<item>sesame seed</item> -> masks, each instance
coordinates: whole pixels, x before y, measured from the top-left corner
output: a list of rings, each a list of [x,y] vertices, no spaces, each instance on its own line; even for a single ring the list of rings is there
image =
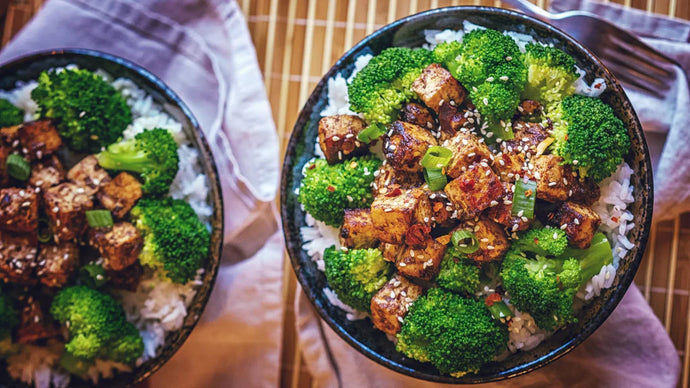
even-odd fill
[[[498,205],[498,202],[494,200],[493,199],[490,203],[490,207],[492,207]]]
[[[562,224],[560,227],[561,230],[565,230],[567,228],[567,224]]]
[[[400,262],[398,265],[401,267],[405,267],[407,265],[403,262]]]
[[[489,176],[491,174],[491,170],[489,169],[487,170],[486,171],[485,176]]]
[[[524,216],[523,216],[522,215],[521,220],[526,223],[530,220],[526,217]]]
[[[492,82],[494,81],[494,77],[489,77],[487,78],[486,79],[487,82]]]
[[[553,236],[553,240],[554,238],[555,240],[558,239],[558,233],[556,232],[554,232]]]
[[[496,248],[492,245],[488,245],[487,248],[489,250],[493,250]]]
[[[486,98],[483,98],[483,102],[485,106],[488,106],[488,98],[484,97]]]
[[[415,257],[415,253],[414,250],[410,250],[410,255],[411,257]]]
[[[52,208],[52,211],[55,213],[57,213],[59,210],[60,209],[56,206]]]
[[[580,162],[578,160],[573,160],[573,165],[576,165]]]
[[[520,210],[517,214],[518,217],[522,217],[524,213],[524,210]]]
[[[336,136],[332,136],[331,140],[332,139],[334,141],[339,141],[340,139],[340,137]]]
[[[577,225],[580,225],[580,223],[579,219],[575,218],[573,222]]]
[[[511,205],[512,203],[512,201],[507,199],[502,202],[506,205]]]
[[[397,320],[401,323],[403,323],[403,318],[401,316],[397,316]]]
[[[548,186],[552,187],[558,184],[556,183],[558,182],[550,182],[549,181]]]
[[[475,93],[478,91],[477,87],[473,86],[472,88]]]
[[[443,105],[445,102],[444,98],[443,100],[442,98],[439,102],[439,106],[443,106]]]
[[[396,295],[394,291],[391,291],[390,296],[390,298],[395,299]]]
[[[506,61],[510,61],[514,58],[510,57],[512,56],[508,56],[504,59],[506,59]]]
[[[501,76],[499,79],[503,81],[508,81],[509,77],[507,76]]]
[[[452,106],[456,106],[456,105],[455,101],[451,100],[450,99],[449,104]]]
[[[473,152],[471,153],[470,153],[466,156],[469,158],[471,158],[475,156],[477,154]]]
[[[387,208],[383,210],[385,211],[383,212],[390,212],[394,209],[389,208]]]

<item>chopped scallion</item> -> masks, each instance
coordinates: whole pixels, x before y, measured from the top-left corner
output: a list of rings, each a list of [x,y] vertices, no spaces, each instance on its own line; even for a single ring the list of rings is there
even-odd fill
[[[17,154],[12,154],[7,157],[6,162],[6,169],[9,175],[19,180],[24,181],[28,179],[30,175],[31,171],[31,167],[27,160],[23,157]]]
[[[451,238],[454,247],[456,252],[464,254],[470,254],[475,252],[479,249],[479,245],[476,236],[471,232],[467,230],[459,230],[454,232]]]
[[[445,187],[448,181],[446,176],[443,172],[441,168],[424,168],[424,177],[426,182],[429,186],[430,190],[434,191],[441,190]]]
[[[86,211],[86,215],[87,221],[90,227],[94,228],[98,228],[109,227],[113,226],[113,220],[110,211],[101,209],[99,210],[90,210]]]
[[[369,143],[372,141],[377,139],[387,132],[384,126],[379,124],[373,124],[360,131],[357,135],[358,140],[364,143]]]
[[[440,146],[430,146],[426,152],[420,163],[425,168],[429,169],[433,168],[438,169],[442,168],[448,165],[452,157],[452,152],[450,149]]]
[[[513,216],[524,217],[531,220],[534,216],[534,207],[535,207],[537,183],[534,181],[522,179],[518,179],[515,184],[515,190],[513,194],[511,213]]]

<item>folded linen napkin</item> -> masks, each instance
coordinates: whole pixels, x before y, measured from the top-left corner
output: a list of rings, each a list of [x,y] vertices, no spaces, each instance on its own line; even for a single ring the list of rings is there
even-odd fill
[[[538,370],[510,380],[480,386],[515,386],[520,387],[540,386],[675,387],[680,369],[680,362],[674,346],[658,319],[644,299],[637,287],[633,284],[619,305],[607,320],[593,335],[577,348],[560,359]],[[632,90],[627,91],[647,133],[655,169],[655,214],[665,218],[672,217],[690,208],[690,164],[681,162],[688,157],[688,150],[682,149],[689,134],[690,116],[687,109],[690,96],[684,72],[690,69],[690,23],[670,19],[625,9],[609,4],[592,3],[587,0],[552,0],[551,5],[556,10],[585,9],[607,18],[644,37],[647,42],[681,63],[685,69],[678,69],[679,84],[663,101],[654,99]],[[317,386],[368,387],[425,387],[434,385],[398,374],[368,359],[353,349],[319,319],[305,295],[301,292],[296,295],[297,327],[302,354]]]
[[[233,381],[251,382],[253,386],[278,386],[283,309],[282,298],[282,243],[273,202],[279,179],[279,144],[252,43],[243,17],[235,0],[179,0],[173,3],[162,0],[135,1],[121,0],[50,0],[23,31],[0,53],[0,64],[27,53],[60,48],[89,48],[120,56],[140,65],[159,77],[179,95],[197,118],[213,151],[222,185],[225,214],[225,229],[223,259],[214,291],[200,323],[174,358],[151,379],[153,386],[227,386]]]

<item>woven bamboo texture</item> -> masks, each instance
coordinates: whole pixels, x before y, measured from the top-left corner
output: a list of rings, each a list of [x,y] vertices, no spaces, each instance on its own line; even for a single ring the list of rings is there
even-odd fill
[[[319,79],[342,54],[371,32],[390,22],[411,14],[434,8],[457,5],[501,6],[500,0],[246,0],[237,0],[245,15],[255,45],[283,152],[300,108]],[[690,332],[688,328],[690,321],[690,214],[684,214],[673,220],[659,223],[653,226],[646,254],[635,281],[672,338],[682,363],[681,387],[688,387],[690,372]],[[283,349],[281,365],[281,387],[310,387],[314,384],[301,357],[295,334],[293,304],[297,280],[286,258],[283,293],[285,306]],[[3,46],[9,41],[40,7],[42,0],[0,0],[0,16]],[[686,0],[614,0],[625,6],[690,20],[690,2]],[[532,0],[536,5],[548,7],[548,0]]]

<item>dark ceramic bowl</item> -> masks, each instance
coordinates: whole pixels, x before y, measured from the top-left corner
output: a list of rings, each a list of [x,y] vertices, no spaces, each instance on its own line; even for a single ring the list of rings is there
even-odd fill
[[[0,65],[0,90],[13,90],[17,82],[35,80],[42,71],[52,68],[75,64],[82,68],[94,71],[101,68],[115,78],[122,77],[130,79],[138,86],[146,91],[165,111],[182,124],[183,129],[195,148],[199,150],[201,167],[209,182],[209,200],[213,206],[211,244],[208,257],[201,262],[205,271],[202,278],[203,283],[199,288],[190,306],[182,328],[178,331],[167,335],[165,346],[160,355],[135,368],[131,372],[117,374],[113,379],[102,379],[97,386],[129,386],[142,381],[151,375],[170,359],[182,345],[195,326],[208,300],[215,281],[220,260],[223,235],[223,209],[221,188],[213,156],[199,125],[189,109],[176,94],[159,79],[148,71],[124,59],[96,51],[80,49],[67,49],[38,53],[22,57],[6,64]],[[7,373],[4,359],[0,365],[0,386],[25,386],[11,379]],[[71,385],[76,387],[93,386],[90,382],[84,381],[73,377]]]
[[[532,371],[564,355],[581,343],[603,323],[623,297],[633,278],[643,255],[650,226],[652,210],[652,170],[643,131],[629,100],[614,77],[593,54],[576,41],[561,31],[543,22],[509,10],[483,7],[452,7],[423,12],[397,21],[380,29],[359,43],[339,60],[321,80],[304,106],[294,127],[285,157],[281,185],[281,209],[283,226],[288,250],[294,270],[304,291],[322,318],[333,330],[358,351],[378,363],[398,372],[420,379],[446,383],[478,383],[506,379]],[[424,29],[461,29],[464,20],[494,29],[515,31],[532,35],[542,42],[551,43],[573,56],[581,69],[585,70],[590,81],[595,77],[605,78],[608,88],[601,98],[613,107],[617,115],[627,126],[632,143],[632,150],[626,159],[635,172],[631,179],[633,184],[635,201],[629,208],[634,215],[636,226],[628,236],[635,246],[621,261],[614,285],[581,311],[578,322],[560,330],[533,350],[519,352],[502,361],[488,363],[478,373],[456,378],[441,374],[430,363],[421,363],[403,356],[387,338],[384,333],[375,329],[369,320],[349,321],[343,311],[329,303],[322,291],[327,285],[324,275],[301,247],[300,227],[304,225],[304,213],[300,208],[294,189],[299,188],[302,166],[313,157],[320,111],[327,105],[327,80],[340,72],[346,77],[353,71],[355,58],[363,54],[376,54],[390,46],[419,47],[424,43]]]

